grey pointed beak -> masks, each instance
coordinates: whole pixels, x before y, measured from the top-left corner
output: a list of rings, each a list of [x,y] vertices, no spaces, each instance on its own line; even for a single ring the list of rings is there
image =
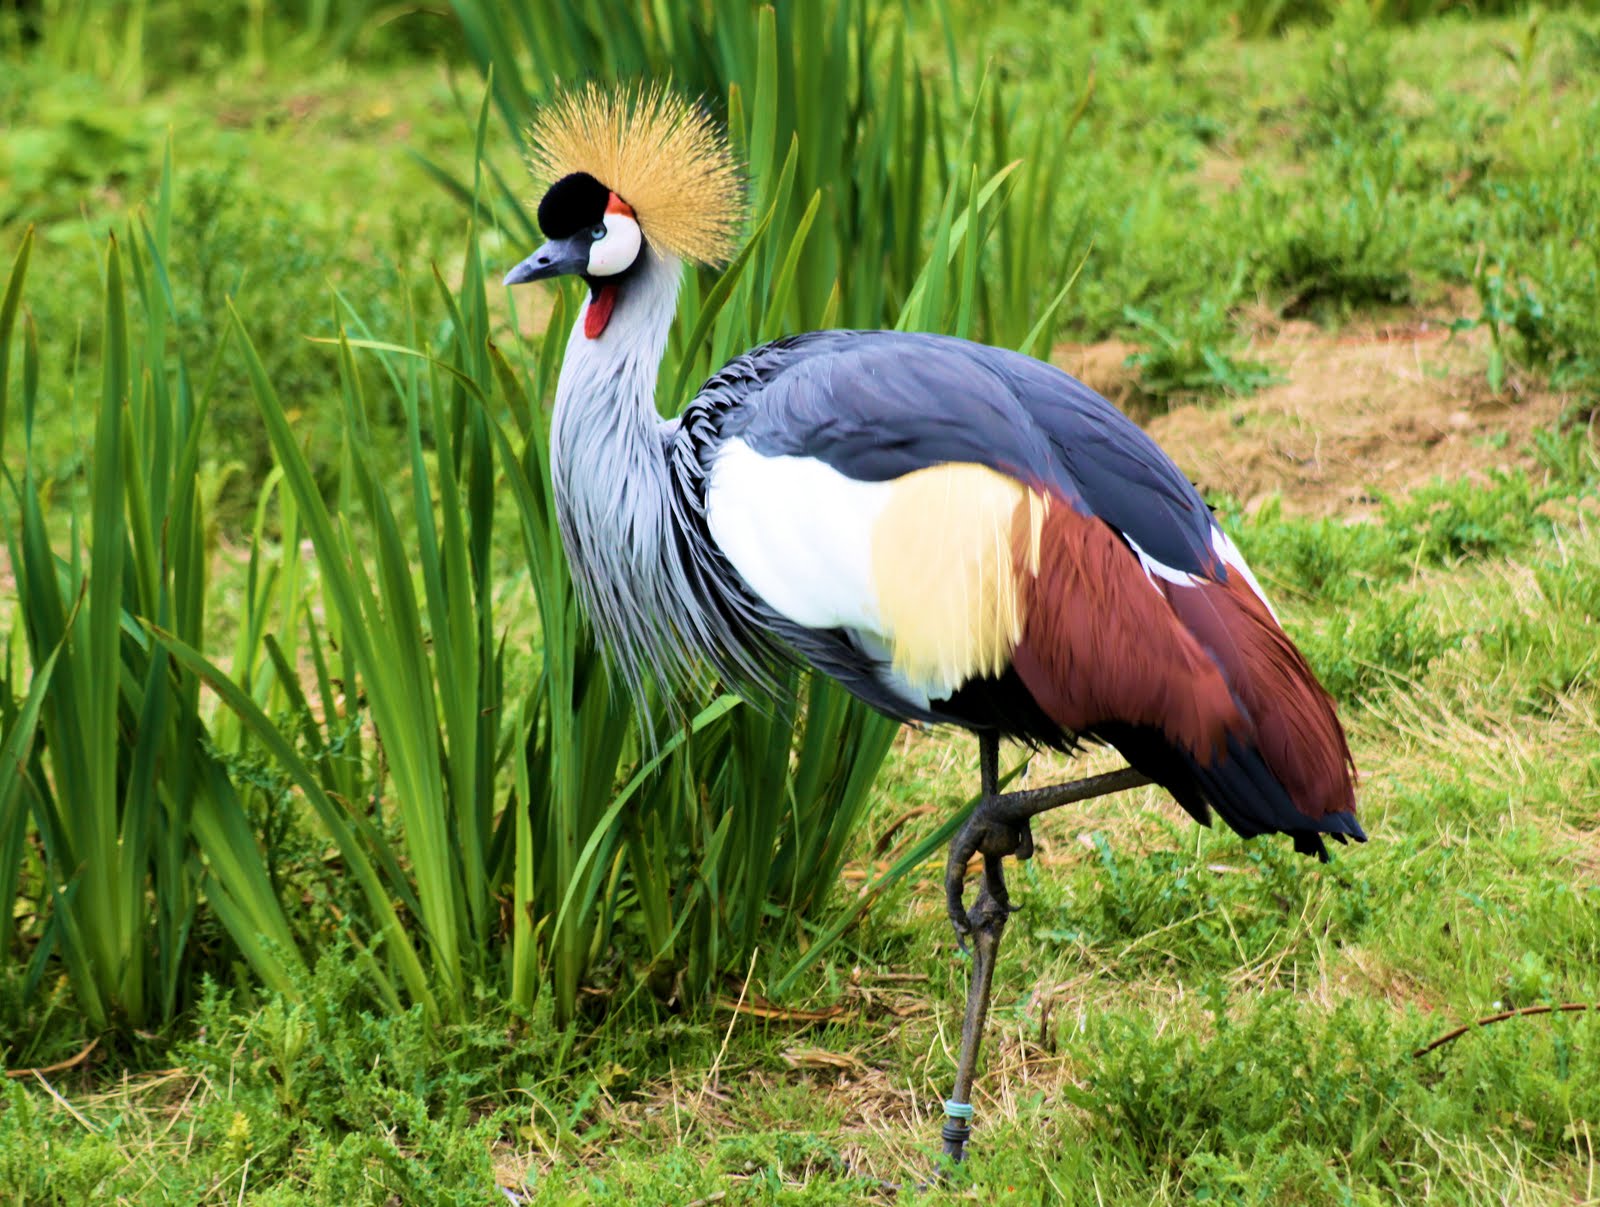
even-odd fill
[[[571,238],[549,241],[507,273],[503,280],[504,285],[508,286],[584,272],[588,265],[588,241]]]

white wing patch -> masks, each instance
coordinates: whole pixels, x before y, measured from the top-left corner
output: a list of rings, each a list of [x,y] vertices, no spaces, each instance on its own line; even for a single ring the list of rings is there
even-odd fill
[[[813,457],[763,456],[735,437],[720,448],[707,476],[707,523],[712,537],[747,585],[772,609],[802,627],[850,630],[882,686],[919,708],[950,696],[975,676],[1002,673],[1022,632],[1047,503],[1004,474],[973,463],[941,463],[883,482],[856,481]]]
[[[1156,559],[1144,550],[1125,533],[1120,534],[1138,558],[1147,577],[1158,592],[1161,590],[1158,580],[1181,586],[1194,586],[1203,581],[1191,573],[1179,570]]]
[[[1266,608],[1273,619],[1281,625],[1281,620],[1237,547],[1220,527],[1213,525],[1212,532],[1212,543],[1218,554],[1229,568],[1239,572]]]
[[[814,458],[787,456],[766,457],[736,437],[723,444],[710,470],[707,487],[707,521],[711,534],[738,573],[770,607],[793,622],[816,629],[843,627],[881,634],[883,628],[873,583],[872,534],[877,518],[890,498],[890,484],[855,481]]]
[[[1212,525],[1212,545],[1217,554],[1228,568],[1240,574],[1253,592],[1261,601],[1275,621],[1281,621],[1238,548],[1218,526]],[[1147,577],[1155,589],[1161,590],[1160,582],[1183,586],[1196,586],[1208,581],[1202,577],[1169,566],[1150,555],[1123,532],[1123,538],[1138,558]]]

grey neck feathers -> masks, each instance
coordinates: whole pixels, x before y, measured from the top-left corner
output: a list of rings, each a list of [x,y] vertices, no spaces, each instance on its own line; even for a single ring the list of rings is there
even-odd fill
[[[681,262],[645,249],[645,262],[620,286],[614,310],[600,338],[587,338],[581,313],[569,340],[557,388],[552,427],[552,469],[560,529],[582,605],[622,677],[641,705],[647,676],[673,688],[694,682],[698,669],[689,651],[703,648],[708,626],[715,627],[685,575],[673,513],[671,475],[665,448],[675,424],[662,424],[654,404],[655,387],[681,279]]]

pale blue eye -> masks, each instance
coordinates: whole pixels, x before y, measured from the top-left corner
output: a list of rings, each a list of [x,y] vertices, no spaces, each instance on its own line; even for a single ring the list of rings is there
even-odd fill
[[[590,232],[591,239],[597,241],[605,237],[607,233],[607,229],[604,224],[594,226]]]

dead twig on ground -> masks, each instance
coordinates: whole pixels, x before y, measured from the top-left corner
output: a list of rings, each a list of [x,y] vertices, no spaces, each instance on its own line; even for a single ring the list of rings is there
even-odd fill
[[[95,1050],[99,1041],[98,1037],[91,1040],[88,1044],[72,1057],[42,1067],[7,1070],[5,1076],[13,1078],[22,1078],[59,1072],[79,1065]]]
[[[1455,1028],[1413,1052],[1413,1058],[1417,1059],[1478,1028],[1520,1017],[1553,1013],[1580,1012],[1598,1008],[1592,1003],[1563,1003],[1526,1007],[1502,1012],[1476,1020],[1471,1023]]]

